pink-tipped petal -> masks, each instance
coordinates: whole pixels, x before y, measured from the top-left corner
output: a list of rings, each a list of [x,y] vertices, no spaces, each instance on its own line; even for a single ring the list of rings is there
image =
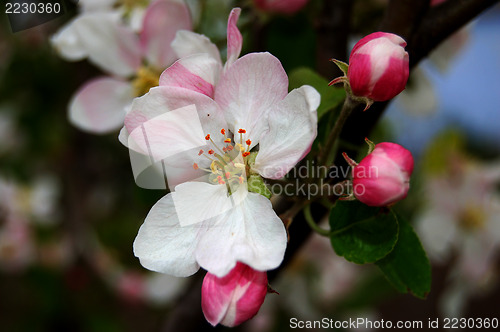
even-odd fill
[[[174,40],[171,44],[173,49],[179,58],[181,58],[200,53],[207,53],[217,61],[222,67],[222,63],[219,51],[216,45],[211,42],[210,39],[203,35],[198,34],[190,31],[184,30],[178,31]]]
[[[72,124],[81,129],[89,132],[101,134],[112,132],[120,128],[123,124],[125,113],[125,109],[133,100],[132,89],[127,82],[108,77],[102,77],[87,82],[76,94],[70,102],[69,109],[69,119]]]
[[[171,43],[174,39],[177,31],[182,29],[186,30],[190,30],[192,25],[190,15],[187,6],[183,3],[170,0],[157,0],[148,7],[143,19],[143,25],[140,37],[141,39],[141,46],[147,60],[156,67],[160,69],[164,68],[173,63],[177,57],[172,48]]]
[[[237,26],[237,22],[241,12],[241,8],[234,8],[231,12],[229,16],[227,27],[227,59],[225,67],[227,68],[233,64],[238,58],[240,54],[242,47],[243,40],[240,32]]]
[[[217,82],[221,67],[219,63],[214,58],[207,54],[196,54],[180,59],[162,73],[159,82],[159,86],[173,86],[186,88],[206,95],[212,98],[214,97],[214,86]]]

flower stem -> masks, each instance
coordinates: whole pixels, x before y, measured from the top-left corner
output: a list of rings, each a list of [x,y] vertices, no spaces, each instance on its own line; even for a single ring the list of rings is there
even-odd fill
[[[310,205],[306,205],[303,210],[304,216],[308,224],[311,228],[312,229],[319,234],[325,236],[330,236],[330,231],[324,229],[317,225],[312,216],[310,208]]]
[[[330,153],[340,134],[348,117],[349,117],[356,106],[358,106],[358,102],[352,99],[348,93],[343,105],[342,109],[333,128],[328,137],[325,145],[320,154],[319,160],[319,164],[322,165],[328,166],[331,162],[329,158]]]

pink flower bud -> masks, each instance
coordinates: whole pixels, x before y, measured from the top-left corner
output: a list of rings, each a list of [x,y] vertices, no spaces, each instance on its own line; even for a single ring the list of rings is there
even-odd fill
[[[394,143],[385,142],[376,145],[373,151],[362,160],[353,170],[353,188],[355,197],[364,204],[371,206],[387,206],[405,198],[409,189],[409,181],[414,165],[413,157],[409,151],[401,146]]]
[[[220,278],[208,272],[204,279],[202,287],[202,307],[204,315],[208,322],[214,326],[220,324],[231,327],[236,326],[250,319],[255,316],[263,303],[267,292],[268,281],[266,272],[257,271],[246,265],[238,262],[236,266],[225,276]]]
[[[385,101],[394,97],[404,90],[409,76],[409,58],[408,54],[404,49],[406,43],[402,38],[395,34],[380,32],[375,32],[361,39],[354,47],[351,52],[349,60],[348,77],[353,94],[359,97],[366,97],[375,101]]]
[[[278,13],[290,15],[295,13],[300,10],[307,4],[308,0],[254,0],[256,7],[263,11],[268,12]]]

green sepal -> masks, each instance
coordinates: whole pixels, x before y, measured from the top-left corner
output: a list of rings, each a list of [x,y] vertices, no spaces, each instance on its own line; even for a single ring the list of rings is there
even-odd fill
[[[248,187],[248,191],[260,194],[269,199],[271,198],[272,194],[270,190],[267,187],[263,179],[260,175],[255,174],[251,174],[248,178],[247,181]]]
[[[347,76],[348,70],[348,64],[342,61],[335,59],[331,59],[330,61],[334,62],[337,66],[344,74],[346,76]]]

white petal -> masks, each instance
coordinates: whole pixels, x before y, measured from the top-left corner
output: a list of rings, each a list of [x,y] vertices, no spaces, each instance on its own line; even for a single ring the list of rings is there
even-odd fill
[[[126,77],[132,75],[140,65],[141,58],[139,42],[138,38],[132,30],[118,23],[114,13],[98,13],[94,14],[83,15],[73,22],[74,27],[78,40],[78,42],[87,53],[90,61],[97,65],[103,70],[122,77]]]
[[[445,261],[449,256],[453,247],[456,243],[459,236],[453,217],[446,211],[441,211],[435,208],[429,208],[424,211],[418,216],[417,216],[416,229],[421,239],[423,245],[431,259],[440,262]]]
[[[209,133],[213,135],[219,132],[221,128],[224,128],[225,124],[221,111],[216,103],[210,98],[203,94],[187,89],[179,87],[167,87],[162,86],[153,88],[145,95],[135,99],[126,117],[125,122],[126,128],[129,133],[142,124],[147,121],[168,112],[190,105],[195,105],[199,115],[199,118],[205,133]]]
[[[288,89],[288,78],[279,60],[275,57],[268,53],[252,53],[242,57],[227,69],[220,79],[215,92],[215,101],[220,105],[226,116],[226,119],[233,133],[237,133],[240,128],[245,129],[247,133],[246,137],[253,141],[257,141],[262,133],[267,129],[266,120],[268,114],[272,107],[280,101],[287,95]]]
[[[215,221],[206,229],[206,233],[202,234],[196,250],[196,258],[199,264],[211,273],[219,277],[223,277],[235,266],[237,261],[244,263],[257,270],[263,271],[276,268],[282,262],[286,246],[287,237],[283,223],[273,210],[270,201],[261,195],[254,193],[248,193],[245,200]]]
[[[231,199],[228,195],[228,191],[226,185],[214,185],[204,182],[186,182],[175,187],[175,191],[172,195],[180,225],[185,226],[196,224],[200,224],[208,219],[216,217],[228,212],[234,207]]]
[[[128,143],[128,147],[140,152],[150,155],[156,162],[183,152],[198,150],[206,145],[205,135],[195,105],[189,105],[184,107],[164,113],[149,120],[142,123],[142,125],[135,128],[130,134]]]
[[[134,242],[134,255],[139,258],[142,265],[147,269],[180,277],[185,277],[194,274],[199,268],[194,256],[194,251],[196,247],[198,233],[201,229],[196,225],[185,227],[180,227],[171,193],[157,202],[150,211]]]
[[[123,125],[125,114],[125,109],[132,101],[132,89],[129,83],[109,77],[103,77],[89,81],[81,88],[77,92],[70,102],[69,107],[69,119],[72,124],[83,130],[95,133],[108,133],[118,129]]]
[[[290,92],[287,97],[277,104],[269,114],[268,120],[269,124],[269,131],[264,134],[259,142],[259,150],[254,168],[265,178],[277,179],[283,177],[296,163],[302,159],[309,150],[317,134],[317,119],[316,110],[319,105],[320,99],[319,93],[313,88],[309,86],[304,86]]]
[[[219,51],[216,45],[211,42],[210,39],[203,35],[198,34],[190,31],[185,30],[181,30],[177,32],[176,36],[171,45],[174,50],[179,58],[182,58],[190,55],[202,53],[207,53],[217,61],[222,67],[222,63]]]
[[[52,36],[50,40],[52,44],[60,55],[65,59],[71,61],[77,61],[82,60],[88,56],[88,53],[83,44],[81,43],[76,27],[79,23],[75,23],[79,18],[74,19],[60,29],[57,33]]]

